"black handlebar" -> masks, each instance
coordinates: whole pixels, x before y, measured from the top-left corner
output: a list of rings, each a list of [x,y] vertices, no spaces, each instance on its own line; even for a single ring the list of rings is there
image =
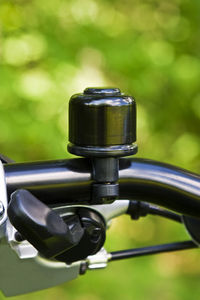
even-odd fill
[[[154,203],[187,215],[200,217],[200,175],[195,174],[190,172],[170,165],[143,159],[129,159],[125,158],[119,160],[119,177],[120,199],[134,199]],[[4,165],[8,193],[9,195],[18,188],[26,188],[42,201],[47,204],[64,203],[90,203],[92,176],[92,168],[90,159],[73,159],[41,162],[8,164]]]
[[[120,195],[125,198],[133,199],[154,203],[176,211],[183,214],[200,217],[200,175],[198,175],[171,165],[144,159],[121,159],[120,164],[121,164],[120,179]]]

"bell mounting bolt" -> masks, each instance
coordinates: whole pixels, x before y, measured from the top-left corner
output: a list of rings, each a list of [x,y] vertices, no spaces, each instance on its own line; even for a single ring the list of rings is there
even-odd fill
[[[86,88],[83,94],[76,94],[71,97],[69,104],[69,137],[68,152],[79,156],[88,157],[92,160],[93,170],[92,203],[109,203],[117,199],[119,194],[118,179],[118,162],[119,157],[128,156],[137,153],[137,145],[133,144],[136,140],[136,102],[132,97],[125,95],[117,88]]]

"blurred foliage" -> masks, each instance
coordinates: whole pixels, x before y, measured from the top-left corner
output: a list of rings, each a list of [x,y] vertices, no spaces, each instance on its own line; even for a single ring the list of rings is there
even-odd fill
[[[63,158],[70,155],[66,153],[67,135],[67,112],[68,100],[73,93],[80,92],[87,86],[115,86],[136,98],[138,107],[138,134],[139,156],[168,162],[198,172],[200,171],[200,137],[199,133],[200,115],[200,1],[178,0],[83,0],[34,0],[30,1],[20,0],[1,0],[0,5],[0,151],[17,161]],[[197,299],[200,292],[199,280],[200,272],[199,255],[196,250],[185,253],[169,254],[112,263],[107,270],[91,273],[77,280],[53,289],[19,297],[13,299],[72,299],[80,300],[119,299],[177,299]],[[180,226],[158,220],[150,219],[131,226],[128,218],[122,218],[111,228],[107,244],[109,249],[119,249],[162,241],[169,241],[184,238],[185,234],[180,230]]]

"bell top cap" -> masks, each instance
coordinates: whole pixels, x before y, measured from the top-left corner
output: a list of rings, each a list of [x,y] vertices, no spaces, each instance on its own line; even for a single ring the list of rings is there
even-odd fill
[[[121,95],[121,93],[120,89],[116,88],[103,88],[89,87],[85,89],[84,92],[85,95],[102,95],[100,96],[105,95],[110,96]]]

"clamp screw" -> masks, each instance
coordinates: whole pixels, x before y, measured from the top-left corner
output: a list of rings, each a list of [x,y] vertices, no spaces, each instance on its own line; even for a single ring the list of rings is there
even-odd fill
[[[95,228],[94,228],[91,234],[91,238],[90,236],[91,241],[96,243],[101,238],[102,232],[101,228],[97,227]]]

